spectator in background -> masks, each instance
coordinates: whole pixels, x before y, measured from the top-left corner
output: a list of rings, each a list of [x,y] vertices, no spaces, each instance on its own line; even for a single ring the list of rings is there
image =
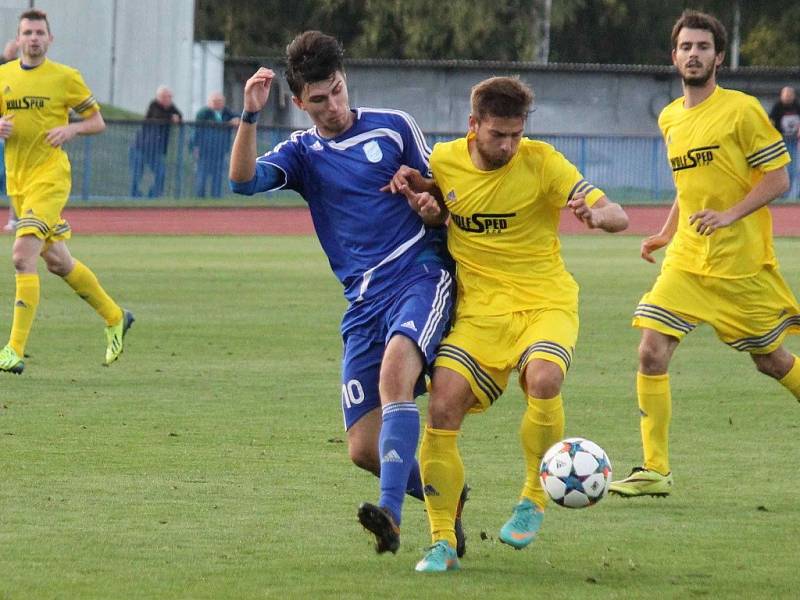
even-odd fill
[[[221,92],[213,92],[208,96],[207,105],[200,110],[195,117],[196,123],[192,145],[196,158],[195,195],[199,197],[205,197],[207,184],[210,179],[210,195],[216,198],[221,197],[223,176],[227,174],[225,159],[231,145],[231,137],[232,127],[238,126],[239,122],[238,116],[225,106],[225,98]]]
[[[0,64],[14,60],[17,55],[17,43],[15,39],[11,39],[6,44],[3,51],[2,56],[0,56]],[[4,140],[0,139],[0,195],[6,195],[6,175],[4,157]],[[17,217],[13,207],[13,203],[9,201],[8,220],[7,224],[3,228],[4,231],[9,232],[14,231],[17,223]]]
[[[173,95],[171,90],[165,85],[160,85],[157,90],[155,99],[149,105],[142,128],[137,134],[130,150],[130,165],[132,178],[130,194],[133,197],[140,197],[139,183],[144,173],[145,165],[153,172],[154,180],[147,197],[155,198],[163,195],[166,171],[166,155],[168,147],[171,126],[182,122],[182,114],[172,101]]]
[[[790,179],[789,196],[797,196],[797,191],[793,188],[797,173],[798,143],[800,136],[800,104],[797,100],[795,89],[789,86],[781,88],[779,99],[770,110],[769,117],[773,125],[783,136],[792,161],[787,167]]]

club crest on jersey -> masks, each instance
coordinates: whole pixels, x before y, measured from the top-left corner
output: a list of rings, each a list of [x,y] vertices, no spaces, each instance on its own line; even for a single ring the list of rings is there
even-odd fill
[[[456,194],[454,189],[451,189],[447,194],[447,201],[450,202],[455,202],[457,199]]]
[[[374,140],[368,142],[363,146],[363,150],[367,159],[372,163],[377,163],[381,161],[383,157],[383,154],[379,144]]]

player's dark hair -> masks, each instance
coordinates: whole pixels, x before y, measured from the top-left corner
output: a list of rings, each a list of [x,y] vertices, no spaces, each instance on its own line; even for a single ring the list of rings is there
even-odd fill
[[[302,33],[296,36],[286,49],[287,66],[285,76],[292,93],[296,96],[300,96],[305,85],[329,79],[338,71],[343,72],[343,49],[340,43],[334,38],[319,31],[311,30]]]
[[[19,23],[24,19],[33,20],[40,20],[45,22],[47,28],[48,34],[52,34],[46,12],[36,9],[32,9],[22,13],[19,17]]]
[[[719,20],[713,16],[709,14],[687,9],[682,14],[676,22],[672,30],[671,36],[672,50],[676,49],[678,37],[682,28],[695,29],[699,29],[709,31],[713,35],[715,53],[718,54],[724,52],[727,46],[727,33],[725,28]]]
[[[471,90],[471,113],[478,121],[487,116],[506,118],[527,118],[533,104],[534,94],[532,89],[515,77],[493,77],[476,84]]]

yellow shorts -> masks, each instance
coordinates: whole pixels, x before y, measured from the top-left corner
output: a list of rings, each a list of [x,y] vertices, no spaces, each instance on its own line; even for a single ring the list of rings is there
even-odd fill
[[[71,187],[71,183],[62,179],[56,181],[43,179],[39,179],[25,186],[25,193],[13,196],[11,200],[18,218],[18,223],[16,229],[16,237],[27,235],[34,235],[40,239],[51,242],[69,239],[71,235],[71,229],[68,223],[61,216],[62,211],[67,202]]]
[[[445,367],[462,375],[469,383],[472,391],[481,404],[472,411],[477,412],[485,410],[503,393],[512,370],[517,369],[521,374],[532,359],[543,359],[559,365],[565,374],[570,365],[578,334],[579,322],[577,312],[554,309],[543,309],[511,313],[498,316],[477,316],[457,317],[453,327],[440,346],[435,363],[435,367]]]
[[[680,340],[700,323],[707,323],[713,327],[719,339],[737,350],[757,354],[767,354],[778,348],[788,333],[800,333],[800,308],[792,292],[776,268],[766,267],[752,277],[731,279],[703,276],[676,269],[666,269],[660,274],[651,290],[643,296],[635,311],[632,323],[634,327],[652,329]]]

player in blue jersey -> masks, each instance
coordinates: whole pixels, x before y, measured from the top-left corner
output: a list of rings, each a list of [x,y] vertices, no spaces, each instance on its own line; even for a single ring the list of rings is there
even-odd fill
[[[363,503],[358,510],[359,522],[376,536],[376,550],[396,552],[399,546],[399,529],[404,493],[423,500],[422,484],[415,455],[420,431],[419,414],[414,398],[425,391],[424,375],[432,364],[437,346],[449,322],[452,300],[452,280],[444,247],[443,229],[427,226],[403,196],[383,188],[402,164],[429,174],[429,150],[419,127],[409,115],[399,110],[350,108],[340,45],[335,39],[315,30],[299,34],[287,48],[287,79],[296,106],[308,114],[315,127],[298,132],[266,154],[257,158],[256,119],[267,101],[275,73],[262,67],[244,84],[244,110],[232,150],[230,172],[232,190],[246,194],[282,189],[295,190],[307,201],[318,238],[349,303],[341,324],[344,347],[342,370],[342,404],[350,458],[358,466],[380,476],[380,498],[377,504]],[[464,551],[462,530],[459,550]]]

